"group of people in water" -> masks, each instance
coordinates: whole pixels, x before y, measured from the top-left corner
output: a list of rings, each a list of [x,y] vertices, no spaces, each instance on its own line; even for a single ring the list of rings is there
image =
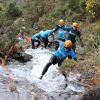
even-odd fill
[[[46,48],[51,46],[52,43],[56,45],[55,50],[51,57],[49,61],[44,68],[40,77],[40,79],[42,79],[44,75],[48,70],[49,67],[53,64],[53,65],[58,64],[58,66],[60,66],[64,59],[67,57],[71,59],[75,59],[73,60],[77,61],[76,56],[75,50],[76,48],[76,41],[75,37],[77,36],[79,38],[81,46],[83,47],[83,43],[81,37],[81,33],[78,29],[79,25],[77,22],[73,22],[72,25],[73,26],[67,27],[64,20],[62,19],[60,20],[59,21],[59,25],[56,26],[56,28],[44,31],[40,31],[40,32],[35,34],[32,36],[30,41],[32,46],[32,49],[35,49],[39,47],[41,43],[43,44],[42,48]],[[24,34],[25,33],[21,32],[23,34],[20,34],[19,41],[20,43],[24,43],[22,42],[24,39]],[[53,41],[49,41],[48,38],[50,35],[52,38],[51,40]],[[55,40],[55,34],[57,31],[57,36]],[[64,76],[66,79],[66,75],[63,73],[62,73]],[[66,39],[66,35],[68,35],[67,37]],[[37,45],[36,43],[37,41]]]
[[[73,22],[71,27],[67,27],[63,19],[59,20],[59,25],[57,25],[55,29],[45,30],[47,31],[41,31],[38,33],[34,34],[31,38],[31,39],[28,38],[22,30],[17,36],[17,38],[19,41],[20,46],[22,46],[24,42],[24,38],[25,39],[29,42],[31,43],[31,45],[32,49],[36,49],[41,45],[39,44],[43,44],[42,47],[42,48],[46,48],[51,46],[52,44],[52,43],[56,45],[55,50],[50,58],[50,59],[46,65],[45,66],[40,77],[38,78],[42,79],[45,74],[48,70],[49,67],[53,64],[53,65],[58,64],[58,66],[60,66],[64,60],[65,59],[68,57],[70,59],[72,59],[76,61],[77,63],[76,53],[75,48],[76,50],[76,36],[78,37],[80,41],[81,47],[84,47],[81,37],[81,32],[77,29],[79,28],[79,24],[77,22]],[[100,98],[99,94],[100,92],[100,88],[96,88],[98,89],[92,89],[94,90],[90,91],[82,96],[81,100],[99,100]],[[4,60],[0,59],[0,66],[3,66],[6,70],[10,72],[12,70],[9,70],[5,65],[4,67],[3,61]],[[48,38],[50,36],[52,36],[52,41],[49,41]],[[66,75],[67,74],[63,73],[62,74],[65,78],[66,80]],[[57,37],[55,40],[55,34],[57,31]],[[68,35],[67,37],[66,39],[66,35]],[[37,44],[35,43],[36,41],[37,43]]]
[[[42,41],[44,44],[44,48],[45,48],[50,45],[47,44],[50,43],[48,40],[48,37],[51,36],[52,36],[52,40],[54,40],[51,42],[56,42],[54,41],[57,40],[64,42],[67,40],[71,40],[72,44],[73,44],[72,47],[75,52],[76,45],[75,44],[76,42],[75,37],[78,36],[80,40],[82,47],[83,47],[82,39],[81,38],[81,34],[79,30],[78,31],[79,24],[76,22],[73,23],[71,27],[67,27],[65,24],[64,20],[61,19],[59,22],[59,26],[58,24],[55,29],[43,31],[39,31],[41,32],[34,34],[36,35],[33,35],[31,39],[32,45],[33,50],[34,48],[38,48],[38,47]],[[55,39],[55,34],[57,30],[57,39]],[[35,47],[34,43],[37,42],[37,44]],[[66,35],[68,35],[67,39],[66,36]]]

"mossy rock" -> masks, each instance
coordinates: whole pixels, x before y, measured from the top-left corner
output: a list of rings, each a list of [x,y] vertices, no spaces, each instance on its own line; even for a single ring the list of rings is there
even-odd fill
[[[75,61],[71,59],[65,59],[62,63],[59,69],[61,72],[64,71],[66,72],[70,70],[74,70],[75,67],[77,67],[77,65]]]

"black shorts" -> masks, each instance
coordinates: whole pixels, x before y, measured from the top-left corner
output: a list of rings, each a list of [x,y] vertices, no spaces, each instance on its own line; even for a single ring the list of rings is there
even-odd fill
[[[58,63],[58,66],[61,65],[61,64],[63,60],[62,60],[58,58],[53,55],[52,55],[49,61],[50,62],[54,65]]]

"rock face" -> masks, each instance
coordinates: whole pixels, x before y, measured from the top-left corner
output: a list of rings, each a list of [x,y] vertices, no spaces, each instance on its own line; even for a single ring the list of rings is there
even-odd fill
[[[20,52],[16,51],[17,52],[14,52],[11,58],[12,58],[21,62],[25,62],[29,61],[33,58],[32,55],[30,55],[24,52]]]
[[[21,62],[25,62],[29,61],[33,58],[32,55],[30,55],[26,53],[25,52],[23,48],[22,47],[18,48],[17,46],[17,48],[15,47],[11,56],[11,58],[17,60]]]

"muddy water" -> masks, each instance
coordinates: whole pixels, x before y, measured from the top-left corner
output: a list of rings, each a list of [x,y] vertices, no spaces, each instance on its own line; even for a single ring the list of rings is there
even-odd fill
[[[45,75],[42,80],[39,79],[39,75],[40,76],[45,65],[48,61],[52,53],[52,51],[39,48],[39,49],[33,50],[31,49],[27,49],[26,52],[27,53],[33,56],[32,60],[29,62],[22,64],[16,61],[14,62],[10,62],[10,64],[8,65],[12,70],[12,78],[14,79],[16,86],[17,94],[17,96],[16,93],[13,93],[15,96],[11,97],[13,95],[9,95],[12,99],[0,99],[1,100],[75,100],[75,97],[77,97],[82,93],[85,91],[84,87],[78,84],[78,79],[80,76],[79,72],[73,73],[70,72],[68,77],[67,78],[68,80],[66,84],[66,82],[63,76],[59,73],[58,66],[56,65],[52,65],[49,69],[47,73]],[[20,98],[17,97],[19,96]],[[67,84],[67,86],[65,85]],[[66,89],[65,87],[66,86]]]

